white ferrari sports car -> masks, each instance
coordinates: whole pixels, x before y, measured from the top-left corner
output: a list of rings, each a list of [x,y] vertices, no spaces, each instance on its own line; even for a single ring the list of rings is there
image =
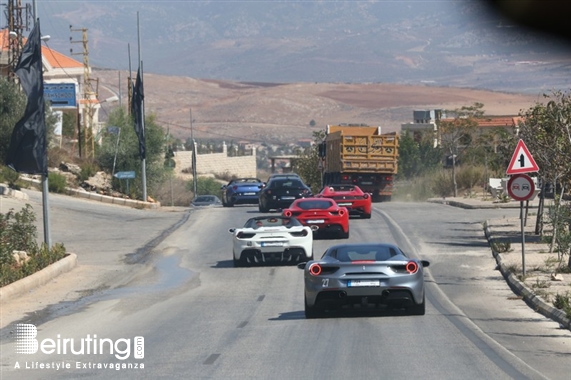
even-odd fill
[[[233,236],[233,261],[235,267],[257,264],[296,264],[300,262],[306,262],[313,259],[313,236],[312,227],[304,226],[294,217],[277,216],[271,215],[269,216],[260,216],[249,219],[242,228],[232,228],[228,230]]]

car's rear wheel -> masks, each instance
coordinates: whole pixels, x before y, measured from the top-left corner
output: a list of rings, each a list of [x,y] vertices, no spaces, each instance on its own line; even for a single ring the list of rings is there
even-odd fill
[[[341,230],[339,234],[339,237],[342,239],[348,239],[349,237],[349,230],[346,231],[348,232],[345,232]]]
[[[245,265],[245,260],[241,258],[237,260],[233,252],[233,263],[234,267],[244,267]]]
[[[259,205],[259,212],[265,213],[269,211],[268,210],[267,208],[263,206],[262,202],[260,200]]]
[[[312,319],[320,317],[321,313],[321,310],[316,306],[309,306],[307,303],[307,299],[308,298],[304,297],[305,315],[306,319]]]
[[[409,310],[411,315],[425,315],[425,298],[423,295],[423,299],[421,304],[414,304],[414,305],[409,307],[408,310],[408,312]]]
[[[369,219],[371,218],[371,214],[369,212],[368,214],[366,213],[364,214],[362,214],[362,218],[365,219]]]

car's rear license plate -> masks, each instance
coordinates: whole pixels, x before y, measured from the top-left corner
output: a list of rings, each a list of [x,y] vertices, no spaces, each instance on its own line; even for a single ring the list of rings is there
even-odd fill
[[[349,202],[344,202],[342,203],[338,203],[339,206],[350,206],[353,204]]]
[[[372,185],[372,182],[370,181],[362,181],[361,184],[366,185]]]
[[[248,192],[244,193],[244,195],[255,195],[255,193],[253,192]]]
[[[282,196],[281,199],[284,200],[293,200],[296,198],[293,196]]]
[[[263,247],[282,247],[284,246],[284,242],[262,242],[261,245]]]
[[[348,283],[348,287],[376,287],[380,286],[380,281],[378,280],[349,280]]]
[[[324,223],[324,220],[322,219],[318,220],[307,220],[307,223],[310,224],[317,224]]]

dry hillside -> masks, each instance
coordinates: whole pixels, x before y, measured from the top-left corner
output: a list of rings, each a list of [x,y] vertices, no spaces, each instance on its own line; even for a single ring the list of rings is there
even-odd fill
[[[321,129],[327,124],[344,123],[362,123],[382,126],[386,132],[399,131],[401,124],[412,121],[412,110],[440,108],[449,110],[479,102],[484,104],[485,114],[491,116],[516,115],[542,99],[538,96],[534,96],[459,88],[369,83],[365,84],[321,83],[250,83],[199,79],[158,75],[145,73],[144,80],[146,114],[155,113],[159,122],[170,129],[171,134],[182,139],[190,138],[190,110],[192,110],[194,136],[200,139],[247,140],[255,142],[283,143],[311,137],[312,130]],[[119,78],[121,76],[123,105],[127,103],[127,73],[108,70],[93,73],[100,79],[100,100],[118,93]],[[316,121],[314,128],[309,125],[311,120]]]

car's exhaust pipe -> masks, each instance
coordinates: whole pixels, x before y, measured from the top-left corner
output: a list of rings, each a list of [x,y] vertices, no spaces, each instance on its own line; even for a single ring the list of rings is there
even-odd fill
[[[344,291],[340,291],[342,292],[339,292],[339,298],[345,298],[347,295],[348,294]]]
[[[390,294],[390,291],[388,290],[383,290],[382,293],[382,297],[384,298],[388,298]]]

